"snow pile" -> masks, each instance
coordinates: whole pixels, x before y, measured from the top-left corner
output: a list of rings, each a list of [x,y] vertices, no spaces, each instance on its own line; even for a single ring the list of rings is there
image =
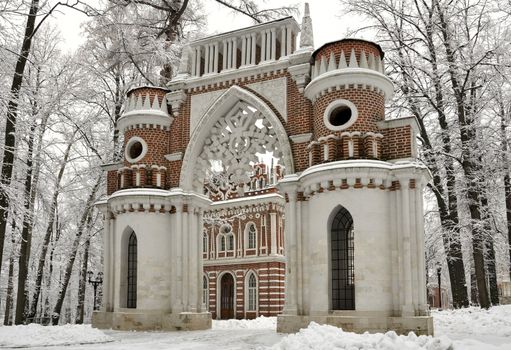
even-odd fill
[[[213,320],[212,329],[269,329],[276,330],[276,317],[270,317],[260,316],[255,319],[249,320],[242,319],[242,320],[231,319],[229,320]]]
[[[102,331],[93,328],[89,325],[74,325],[52,326],[44,326],[36,324],[28,324],[30,325],[6,326],[0,326],[0,347],[27,347],[46,346],[67,345],[84,344],[101,343],[113,341],[112,337],[105,335]]]
[[[511,337],[511,305],[503,305],[501,306],[493,307],[488,310],[475,307],[455,310],[432,311],[432,315],[434,320],[435,334],[440,335],[444,334],[449,335],[461,334],[482,335],[486,336],[491,335],[505,337]]]
[[[369,333],[359,334],[343,331],[339,328],[327,325],[320,325],[312,321],[308,328],[300,330],[298,333],[289,335],[271,348],[275,350],[328,350],[332,349],[359,350],[420,350],[453,350],[452,341],[446,337],[434,338],[430,336],[417,336],[411,331],[408,336],[399,336],[394,332],[370,334]]]

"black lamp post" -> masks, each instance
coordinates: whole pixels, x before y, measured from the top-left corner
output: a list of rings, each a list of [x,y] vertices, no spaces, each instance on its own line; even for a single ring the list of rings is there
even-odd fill
[[[97,287],[103,283],[103,273],[101,272],[98,273],[96,279],[93,280],[93,273],[92,271],[88,271],[88,282],[93,285],[94,289],[94,295],[93,310],[97,310],[99,309],[97,306],[96,300],[97,294]]]
[[[440,310],[442,308],[442,304],[441,287],[441,276],[442,266],[440,262],[437,262],[436,266],[437,270],[438,286],[439,307]]]

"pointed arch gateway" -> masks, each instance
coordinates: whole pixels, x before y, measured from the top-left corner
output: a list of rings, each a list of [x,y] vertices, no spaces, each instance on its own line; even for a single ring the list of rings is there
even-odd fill
[[[284,127],[278,117],[268,105],[260,98],[254,94],[236,85],[231,87],[215,101],[200,120],[193,132],[184,155],[180,178],[180,187],[187,191],[191,190],[202,193],[204,182],[212,161],[220,161],[222,171],[233,180],[239,183],[245,182],[249,163],[259,161],[255,153],[273,152],[275,158],[279,158],[287,174],[294,174],[294,168],[290,143]]]

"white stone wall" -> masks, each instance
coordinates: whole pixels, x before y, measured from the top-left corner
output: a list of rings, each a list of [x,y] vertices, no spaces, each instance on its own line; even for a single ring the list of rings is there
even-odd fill
[[[309,306],[309,313],[314,314],[327,313],[330,309],[330,246],[329,239],[331,221],[341,206],[347,209],[353,218],[354,226],[354,257],[355,279],[355,310],[360,311],[374,311],[389,312],[392,308],[391,240],[389,208],[391,204],[388,191],[377,189],[349,189],[345,190],[326,192],[313,196],[308,203],[308,211],[315,214],[309,216],[309,220],[304,237],[304,246],[308,248],[308,254],[310,261],[305,277],[309,284],[304,290],[311,290],[306,302]]]
[[[114,303],[115,309],[126,307],[125,294],[122,290],[126,284],[126,274],[123,268],[125,263],[122,256],[122,249],[127,250],[127,237],[123,237],[123,233],[128,237],[132,228],[137,237],[137,310],[155,310],[170,312],[171,302],[170,296],[171,284],[171,271],[172,267],[170,251],[173,243],[173,232],[171,222],[171,215],[167,214],[139,212],[128,212],[117,216],[115,224],[114,243],[116,248],[114,257],[115,265],[114,272],[115,276]],[[125,298],[121,301],[121,295]]]

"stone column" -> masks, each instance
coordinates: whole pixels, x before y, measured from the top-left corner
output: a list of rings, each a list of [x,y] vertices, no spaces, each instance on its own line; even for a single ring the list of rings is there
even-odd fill
[[[422,193],[424,184],[424,180],[419,177],[416,181],[415,188],[415,209],[416,213],[415,216],[416,224],[417,248],[418,256],[417,254],[419,276],[418,280],[419,298],[419,310],[421,315],[425,315],[427,311],[426,279],[425,258],[425,247],[424,228],[423,205],[423,198]]]
[[[400,203],[399,210],[401,214],[401,219],[399,223],[401,235],[400,241],[402,242],[400,255],[403,273],[401,283],[401,287],[403,290],[403,299],[401,300],[402,310],[402,316],[414,316],[412,282],[411,259],[410,221],[409,208],[410,204],[409,197],[409,177],[405,175],[397,176],[400,184]]]
[[[256,64],[256,33],[252,33],[251,36],[251,43],[252,47],[251,52],[251,64],[254,65]]]
[[[400,285],[400,262],[398,244],[399,237],[398,233],[399,230],[396,223],[400,222],[398,220],[398,214],[397,214],[399,202],[397,198],[397,192],[397,190],[390,191],[390,222],[391,256],[392,285],[392,292],[393,308],[395,312],[401,312],[400,308],[401,304],[400,297],[401,292]]]
[[[104,217],[103,242],[104,247],[103,278],[104,282],[103,289],[103,301],[101,307],[102,311],[109,312],[113,311],[112,305],[111,294],[111,281],[112,277],[111,272],[111,265],[113,264],[111,252],[111,237],[112,232],[110,230],[110,212],[107,205],[105,203],[105,207],[101,210]]]
[[[266,60],[266,39],[267,41],[266,35],[266,31],[262,31],[261,34],[261,58],[260,60],[261,62]]]
[[[412,182],[413,180],[409,180],[406,185],[406,189],[409,193],[409,205],[408,210],[410,221],[409,231],[410,233],[410,248],[411,256],[410,260],[412,280],[412,303],[414,308],[414,312],[419,309],[419,292],[420,294],[419,281],[418,261],[420,258],[417,243],[416,213],[416,193],[412,186]]]
[[[174,262],[172,267],[174,271],[174,276],[172,285],[172,298],[174,303],[172,307],[172,313],[178,313],[183,311],[182,289],[178,288],[183,284],[182,268],[183,266],[182,257],[183,259],[182,242],[182,225],[183,203],[178,201],[175,205],[175,222],[174,243],[171,248],[173,252],[173,257]]]
[[[183,311],[190,311],[189,294],[189,281],[190,277],[189,272],[189,261],[190,257],[188,256],[189,248],[190,235],[189,226],[190,206],[186,201],[185,204],[187,206],[187,210],[182,212],[182,228],[181,232],[182,236],[181,245],[182,256],[181,254],[182,268],[182,283],[181,285],[182,291]]]
[[[196,231],[199,236],[198,237],[199,243],[196,247],[197,253],[197,257],[195,260],[196,264],[195,268],[197,272],[196,279],[197,287],[198,285],[196,298],[197,306],[197,312],[203,312],[207,310],[207,306],[203,302],[202,298],[203,288],[203,283],[202,279],[203,273],[203,264],[202,253],[203,249],[202,244],[202,228],[204,227],[203,220],[203,211],[202,207],[197,209],[196,222],[197,227]],[[207,254],[209,259],[209,248]],[[209,300],[206,300],[206,303],[209,303]],[[209,286],[209,280],[208,283]]]
[[[241,66],[245,66],[246,65],[247,47],[247,36],[242,36],[242,42],[241,59]]]
[[[237,68],[237,38],[233,38],[232,40],[233,44],[232,55],[232,68],[235,69]]]
[[[272,45],[271,52],[271,60],[276,60],[276,28],[272,28],[271,31],[271,47]]]
[[[266,31],[266,61],[270,61],[271,60],[272,52],[272,40],[271,31],[272,30],[268,29]]]
[[[226,70],[227,68],[227,53],[228,45],[226,40],[223,40],[223,65],[222,70]]]
[[[196,70],[197,55],[197,51],[195,47],[192,54],[191,72],[192,77],[197,75]]]
[[[233,41],[229,40],[227,42],[227,69],[231,69],[232,67],[232,42]]]
[[[213,66],[214,73],[218,73],[218,67],[219,45],[217,41],[214,45],[214,68]]]
[[[281,28],[281,37],[280,54],[281,58],[285,56],[286,56],[286,44],[285,46],[286,38],[286,27],[284,26],[282,27]]]
[[[188,274],[187,287],[189,291],[189,300],[188,304],[189,306],[188,311],[193,312],[197,312],[198,308],[197,299],[198,285],[196,285],[197,281],[197,264],[198,260],[202,260],[197,251],[197,248],[201,242],[198,242],[199,236],[197,230],[197,219],[196,208],[190,206],[189,203],[188,212],[188,255],[187,259],[188,261]],[[202,237],[200,237],[200,241],[202,241]]]
[[[201,48],[199,45],[196,49],[196,68],[195,73],[196,71],[196,76],[200,76],[201,74]]]
[[[271,244],[271,255],[274,255],[278,253],[277,250],[277,241],[276,243],[277,237],[277,226],[276,215],[278,215],[274,212],[270,212],[270,224]]]
[[[285,282],[286,290],[284,314],[293,315],[297,314],[297,272],[296,259],[297,255],[296,230],[296,222],[297,218],[296,211],[296,201],[297,197],[294,187],[286,192],[288,198],[288,202],[286,205],[286,214],[290,214],[286,216],[285,235],[286,262],[286,278]]]
[[[291,52],[292,48],[292,33],[291,28],[292,27],[288,26],[286,28],[287,33],[286,46],[286,54],[289,55],[293,52]]]
[[[208,44],[209,45],[205,45],[205,57],[204,70],[204,74],[208,74],[210,71],[210,45]]]

